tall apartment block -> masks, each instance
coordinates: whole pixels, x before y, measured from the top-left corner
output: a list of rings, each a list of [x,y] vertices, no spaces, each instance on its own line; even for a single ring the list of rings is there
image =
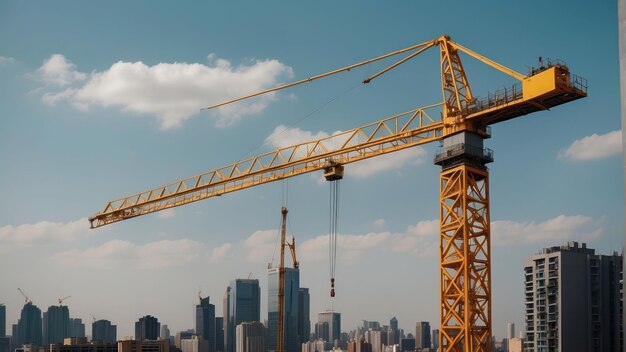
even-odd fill
[[[594,250],[586,247],[585,243],[569,242],[564,246],[545,248],[539,253],[525,260],[525,319],[527,339],[523,350],[534,352],[544,351],[571,352],[584,352],[591,351],[614,352],[623,351],[622,318],[620,283],[622,279],[622,256],[615,254],[609,256],[596,255]]]

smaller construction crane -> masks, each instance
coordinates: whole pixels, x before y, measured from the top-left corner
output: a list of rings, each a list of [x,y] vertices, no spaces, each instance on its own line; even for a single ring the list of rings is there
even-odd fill
[[[25,304],[32,304],[32,302],[29,298],[24,292],[21,288],[17,288],[17,289],[22,295],[25,299]]]
[[[284,352],[284,308],[285,304],[284,300],[285,290],[285,246],[289,247],[293,262],[293,267],[298,270],[299,264],[296,257],[295,238],[293,238],[291,243],[287,242],[286,237],[286,220],[288,211],[286,207],[281,207],[281,229],[280,252],[279,281],[278,304],[278,316],[277,339],[277,352]]]
[[[59,298],[57,299],[60,307],[61,306],[62,306],[63,301],[65,301],[65,300],[70,298],[72,296],[65,296],[67,297]]]

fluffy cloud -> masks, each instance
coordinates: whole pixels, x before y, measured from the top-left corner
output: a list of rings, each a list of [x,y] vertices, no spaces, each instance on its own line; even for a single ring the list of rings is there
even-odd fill
[[[221,262],[224,258],[228,256],[232,247],[232,244],[228,243],[226,243],[221,246],[213,249],[211,253],[210,259],[211,263],[217,263]]]
[[[54,92],[47,92],[43,97],[44,102],[52,106],[67,99],[74,107],[85,110],[95,106],[112,107],[136,114],[155,116],[160,123],[161,129],[167,129],[179,126],[187,119],[209,104],[225,101],[277,85],[279,79],[292,76],[292,69],[276,60],[260,60],[250,64],[235,67],[227,60],[208,57],[213,61],[208,65],[193,63],[161,63],[151,66],[141,62],[129,62],[119,61],[106,70],[99,72],[94,71],[88,76],[75,70],[75,66],[64,57],[57,54],[48,59],[38,71],[45,82],[63,86],[87,79],[84,84]],[[222,127],[229,126],[244,116],[258,113],[266,108],[267,104],[277,97],[273,94],[267,94],[259,98],[218,108],[215,112],[211,112],[217,119],[216,125]]]
[[[561,215],[538,223],[533,221],[529,222],[518,222],[502,220],[492,222],[491,229],[494,244],[499,245],[511,245],[523,243],[533,243],[542,242],[558,244],[569,239],[581,241],[590,241],[595,239],[602,233],[603,229],[594,225],[591,217],[580,215],[570,216]]]
[[[594,134],[575,141],[568,147],[560,151],[557,157],[573,160],[588,160],[604,158],[612,156],[621,153],[622,149],[622,137],[621,130],[617,130],[602,135]]]
[[[158,218],[163,219],[169,219],[174,217],[175,215],[175,210],[171,208],[170,208],[158,212],[157,215]]]
[[[271,254],[276,252],[273,250],[277,247],[278,239],[278,230],[264,230],[255,232],[243,242],[243,246],[247,252],[246,258],[249,262],[256,263],[264,263],[271,259]]]
[[[54,54],[44,62],[37,72],[41,80],[48,84],[62,86],[66,86],[79,81],[85,80],[88,76],[86,74],[77,71],[74,64],[69,61],[61,54]]]
[[[427,152],[420,146],[411,148],[359,161],[346,167],[346,175],[357,178],[366,178],[380,172],[392,170],[398,171],[407,164],[417,165],[423,162]],[[331,134],[323,131],[315,132],[279,125],[274,130],[265,140],[265,144],[274,148],[280,148],[327,137],[333,136],[332,140],[325,146],[333,148],[337,148],[345,142],[348,136],[340,131],[336,131]]]
[[[24,224],[16,226],[8,225],[0,227],[0,247],[12,245],[24,245],[28,246],[41,245],[47,245],[60,242],[63,243],[74,241],[89,236],[89,230],[88,221],[85,217],[75,221],[65,223],[45,221],[32,224]]]
[[[83,251],[77,250],[72,250],[56,254],[51,257],[52,260],[65,265],[74,265],[78,263],[86,266],[99,268],[104,267],[145,268],[150,269],[167,267],[194,262],[203,256],[205,250],[203,244],[187,239],[179,240],[164,240],[143,245],[138,245],[122,240],[113,240],[105,243],[97,247],[90,248]]]
[[[382,218],[380,219],[375,220],[372,224],[375,226],[380,227],[384,226],[386,223],[385,219]]]

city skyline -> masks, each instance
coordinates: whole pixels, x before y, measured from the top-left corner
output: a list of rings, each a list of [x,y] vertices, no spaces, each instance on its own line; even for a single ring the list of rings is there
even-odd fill
[[[494,126],[486,147],[494,150],[491,178],[493,333],[502,338],[509,321],[523,327],[523,259],[539,249],[576,239],[603,253],[621,250],[624,228],[623,171],[619,152],[619,100],[616,5],[576,1],[564,4],[536,1],[520,4],[455,4],[453,12],[447,6],[403,1],[390,7],[371,2],[264,5],[248,1],[241,7],[230,4],[125,4],[27,3],[9,0],[0,5],[0,161],[1,165],[0,264],[0,302],[7,305],[7,324],[16,323],[24,300],[15,288],[21,287],[42,311],[66,295],[72,314],[88,324],[94,316],[118,325],[118,337],[133,335],[132,323],[146,314],[153,314],[175,331],[192,328],[197,289],[214,300],[218,314],[225,287],[235,278],[259,278],[262,317],[267,316],[267,262],[271,261],[283,197],[289,199],[289,235],[296,236],[301,286],[310,288],[312,316],[331,307],[342,313],[342,326],[357,326],[361,319],[388,321],[394,314],[407,332],[416,321],[429,321],[433,330],[439,325],[438,207],[438,168],[431,163],[438,146],[430,145],[347,166],[341,194],[335,300],[330,299],[327,261],[328,188],[318,173],[288,180],[288,197],[283,196],[284,183],[274,183],[91,231],[86,218],[101,209],[106,201],[195,174],[305,139],[320,137],[441,100],[436,52],[410,62],[366,86],[359,82],[385,66],[361,69],[218,112],[198,112],[201,107],[255,90],[297,80],[447,34],[456,41],[525,75],[541,56],[564,59],[573,72],[589,80],[589,98]],[[463,56],[474,92],[480,97],[513,82]],[[416,13],[449,15],[445,22],[428,15],[416,22]],[[93,290],[106,285],[120,286],[120,290]],[[80,280],[58,280],[61,275]],[[331,15],[323,4],[334,6]]]

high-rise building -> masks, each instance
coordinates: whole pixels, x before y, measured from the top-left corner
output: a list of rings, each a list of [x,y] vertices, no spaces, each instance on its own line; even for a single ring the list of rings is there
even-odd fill
[[[229,321],[228,317],[230,316],[230,291],[231,289],[229,285],[224,293],[223,300],[223,323],[224,341],[223,352],[231,352],[230,347],[231,349],[230,338],[231,334],[229,334]]]
[[[265,343],[266,335],[266,330],[263,324],[257,321],[250,322],[244,322],[236,326],[236,352],[265,352],[267,351]]]
[[[15,346],[21,346],[27,344],[32,344],[41,346],[43,341],[42,336],[42,317],[41,310],[36,306],[30,302],[27,302],[23,307],[15,330],[17,336]]]
[[[328,340],[325,340],[333,344],[334,344],[336,340],[340,340],[341,326],[341,317],[340,313],[335,312],[331,310],[330,311],[322,312],[318,313],[318,323],[328,323]]]
[[[309,289],[300,287],[299,291],[298,306],[298,328],[299,344],[309,341],[311,331],[310,312],[310,298]]]
[[[175,336],[175,343],[174,345],[179,349],[183,348],[182,347],[182,341],[186,339],[191,339],[195,332],[195,330],[191,329],[183,331],[181,331],[177,332]]]
[[[69,310],[67,306],[58,306],[54,305],[49,307],[47,311],[43,315],[43,341],[44,345],[62,343],[65,337],[72,337],[69,333],[70,321]]]
[[[181,352],[203,352],[208,351],[209,347],[208,344],[210,342],[198,335],[194,335],[188,339],[183,339],[181,342]]]
[[[315,339],[322,340],[328,342],[330,339],[329,326],[328,322],[319,322],[315,324]]]
[[[11,338],[6,336],[4,337],[0,337],[0,352],[11,352]]]
[[[117,325],[112,325],[110,321],[102,319],[92,322],[92,341],[103,343],[113,343],[117,342]]]
[[[85,325],[80,318],[70,318],[69,321],[69,329],[68,329],[70,338],[71,337],[85,337]]]
[[[216,348],[216,352],[223,352],[224,350],[224,318],[222,317],[216,317],[215,320],[215,334]]]
[[[400,342],[401,351],[406,352],[411,352],[415,351],[415,339],[413,338],[403,338],[405,339],[401,339]]]
[[[416,333],[415,337],[416,343],[416,349],[425,348],[430,348],[431,344],[430,327],[429,322],[417,322],[416,325]]]
[[[284,291],[283,337],[283,349],[287,352],[300,352],[300,344],[298,340],[298,332],[299,288],[299,269],[291,268],[284,268],[284,278],[285,282]],[[266,344],[268,351],[276,351],[278,348],[278,311],[279,275],[279,268],[273,268],[268,270],[268,337]]]
[[[515,337],[515,324],[513,323],[508,323],[507,326],[507,339],[510,340]]]
[[[586,247],[585,243],[569,242],[564,246],[545,248],[536,255],[530,257],[525,260],[525,318],[527,339],[524,347],[524,351],[602,351],[613,352],[621,351],[620,331],[622,320],[620,313],[620,281],[622,277],[622,256],[615,254],[609,256],[596,255],[594,250]]]
[[[322,352],[326,351],[326,346],[327,342],[323,340],[319,339],[315,339],[309,341],[302,344],[302,347],[301,352]]]
[[[393,340],[392,338],[393,344],[399,344],[400,338],[400,336],[398,326],[398,321],[396,317],[395,316],[390,319],[390,331],[391,329]]]
[[[382,352],[382,348],[383,344],[382,339],[382,331],[380,330],[373,330],[369,329],[365,334],[365,341],[366,341],[370,344],[372,352]]]
[[[150,315],[146,315],[138,320],[135,324],[135,341],[152,340],[157,340],[159,336],[160,330],[160,324],[157,318]]]
[[[228,316],[223,318],[226,320],[227,329],[225,329],[225,338],[227,347],[226,352],[235,352],[235,327],[244,322],[260,322],[260,292],[259,281],[256,279],[236,279],[231,282],[227,291],[228,297],[227,301],[228,305]]]
[[[0,304],[0,338],[5,337],[6,335],[6,307],[4,304]]]
[[[210,297],[201,298],[201,296],[199,303],[195,308],[195,331],[198,336],[206,341],[206,344],[201,344],[201,347],[205,347],[209,350],[199,352],[215,352],[216,348],[216,343],[215,334],[216,330],[215,315],[215,306],[209,302]]]
[[[120,352],[169,352],[169,341],[165,340],[143,340],[139,341],[133,340],[126,340],[122,341],[119,341],[117,345],[118,346],[117,351]]]
[[[433,349],[437,350],[439,347],[439,329],[433,329],[432,331],[432,335],[431,344],[433,348]]]
[[[169,340],[170,338],[170,329],[169,329],[167,324],[161,324],[161,326],[159,338],[161,340]]]

